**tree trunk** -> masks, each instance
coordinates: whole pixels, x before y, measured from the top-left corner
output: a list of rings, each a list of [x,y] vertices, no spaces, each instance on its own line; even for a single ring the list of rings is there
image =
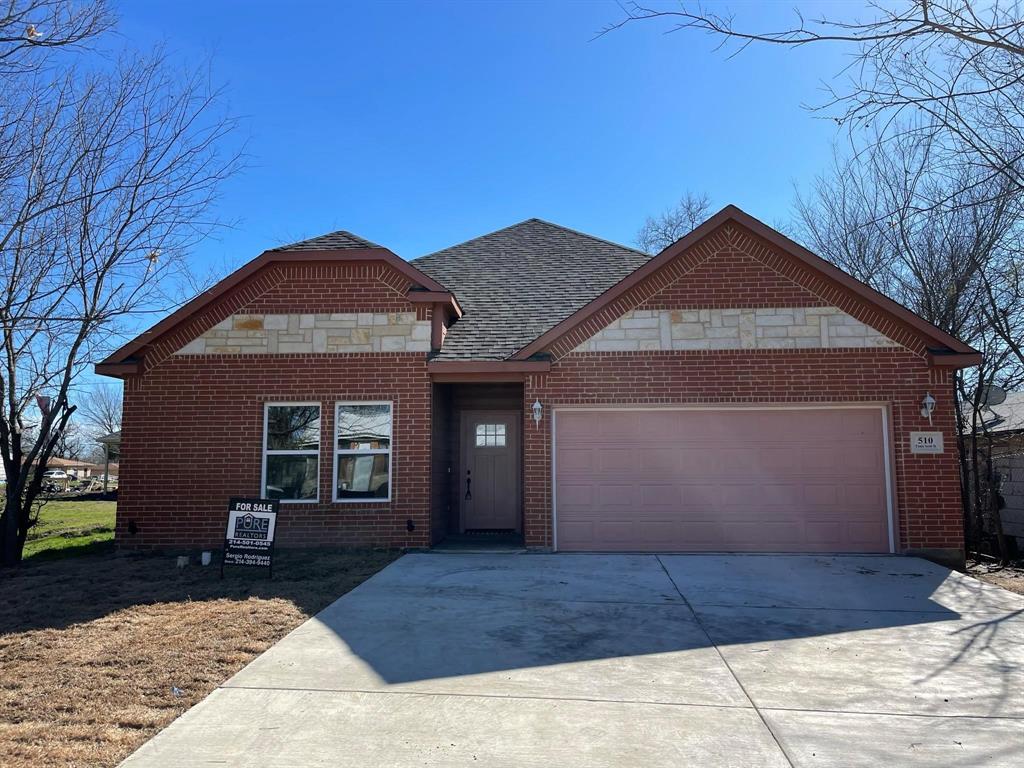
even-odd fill
[[[19,525],[21,513],[17,490],[18,482],[7,484],[3,514],[0,517],[0,567],[5,568],[15,567],[20,563],[23,549],[26,531],[22,532]]]

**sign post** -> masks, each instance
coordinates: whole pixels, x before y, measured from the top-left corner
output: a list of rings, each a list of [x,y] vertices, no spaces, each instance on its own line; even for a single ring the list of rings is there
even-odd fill
[[[272,578],[272,569],[273,547],[276,530],[276,522],[279,506],[279,500],[260,499],[230,498],[229,502],[226,535],[221,567],[221,578],[223,578],[225,565],[235,565],[268,568],[269,578]]]

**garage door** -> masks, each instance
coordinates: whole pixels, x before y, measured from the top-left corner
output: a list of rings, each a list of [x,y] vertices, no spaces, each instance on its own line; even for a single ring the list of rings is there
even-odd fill
[[[882,408],[830,408],[826,409],[738,409],[558,410],[555,414],[555,493],[556,545],[559,550],[851,552],[890,552]]]

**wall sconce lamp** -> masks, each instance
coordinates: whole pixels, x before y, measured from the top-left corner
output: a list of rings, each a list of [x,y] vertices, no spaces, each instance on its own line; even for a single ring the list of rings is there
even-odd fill
[[[543,407],[538,398],[531,407],[533,419],[538,426],[542,419]]]
[[[929,393],[926,394],[922,401],[921,414],[923,417],[927,417],[931,426],[932,424],[932,415],[935,409],[937,403],[934,397]]]

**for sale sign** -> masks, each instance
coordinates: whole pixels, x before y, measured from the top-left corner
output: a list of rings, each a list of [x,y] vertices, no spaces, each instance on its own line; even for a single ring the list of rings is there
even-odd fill
[[[226,536],[222,565],[234,565],[272,568],[273,547],[279,504],[278,500],[233,498],[229,500]]]

